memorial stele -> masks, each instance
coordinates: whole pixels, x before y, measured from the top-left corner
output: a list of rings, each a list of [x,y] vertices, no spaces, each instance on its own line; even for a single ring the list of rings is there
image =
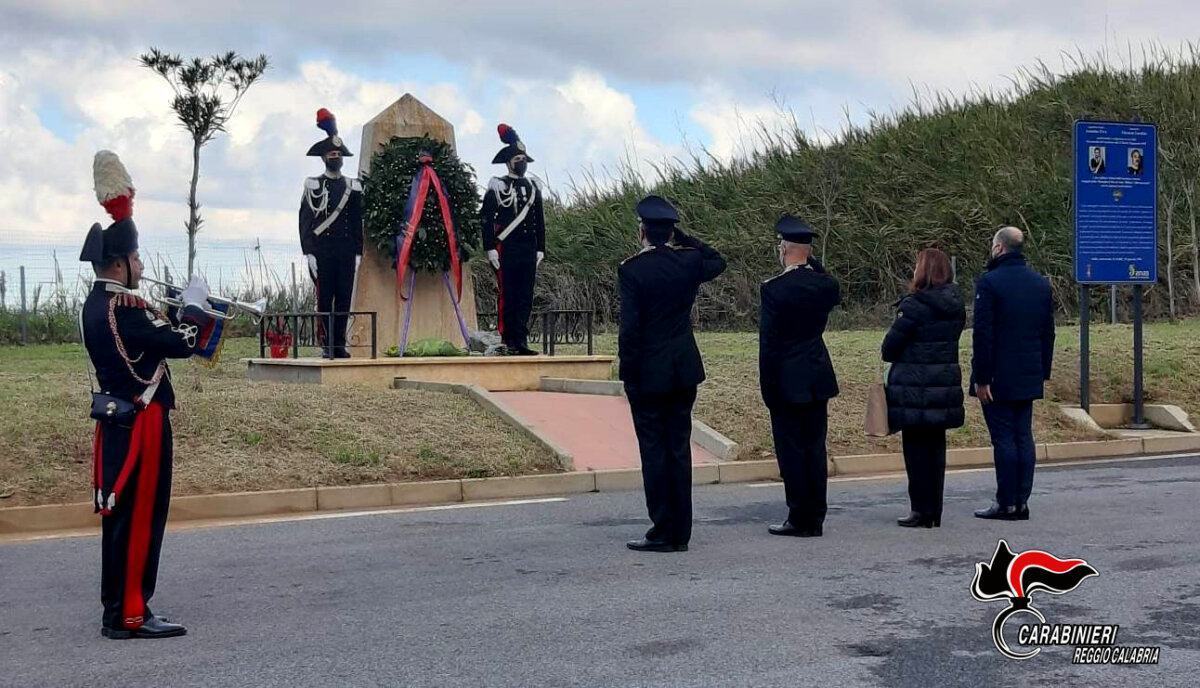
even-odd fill
[[[377,315],[377,344],[380,355],[399,343],[405,305],[398,293],[392,256],[382,252],[370,241],[366,241],[352,299],[352,311],[375,311]],[[455,148],[454,126],[410,94],[406,94],[364,124],[359,155],[359,178],[369,172],[373,154],[394,137],[427,137],[445,142]],[[427,338],[443,339],[459,346],[465,346],[452,301],[440,273],[421,272],[416,273],[408,343]],[[478,329],[474,288],[470,269],[464,263],[460,308],[468,330]],[[354,357],[370,356],[370,319],[353,318],[348,338]]]

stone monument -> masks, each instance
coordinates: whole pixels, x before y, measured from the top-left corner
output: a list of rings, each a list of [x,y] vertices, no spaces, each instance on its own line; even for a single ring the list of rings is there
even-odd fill
[[[391,255],[381,252],[373,242],[366,241],[352,299],[352,311],[377,311],[377,343],[380,354],[399,344],[404,304],[398,293]],[[364,125],[359,156],[359,178],[369,171],[373,154],[394,137],[427,137],[446,142],[453,148],[455,144],[453,125],[430,109],[410,94],[406,94]],[[416,275],[412,296],[413,304],[408,343],[428,338],[443,339],[461,347],[465,346],[453,304],[440,274],[418,271]],[[464,263],[460,309],[468,330],[478,329],[474,288],[470,269]],[[369,318],[354,318],[347,338],[355,357],[368,356],[371,332]]]

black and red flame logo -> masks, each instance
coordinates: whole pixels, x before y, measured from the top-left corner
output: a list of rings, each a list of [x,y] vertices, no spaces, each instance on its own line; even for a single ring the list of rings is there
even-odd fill
[[[1097,571],[1083,559],[1060,559],[1044,551],[1032,550],[1014,554],[1005,540],[1001,539],[989,563],[980,562],[976,564],[976,571],[971,590],[973,597],[980,601],[1007,599],[1010,606],[998,614],[993,625],[993,639],[998,650],[1006,656],[1015,659],[1029,659],[1039,652],[1039,647],[1024,653],[1015,652],[1007,644],[1003,636],[1003,625],[1009,617],[1022,612],[1035,616],[1043,624],[1046,618],[1031,603],[1030,597],[1034,591],[1044,591],[1050,594],[1063,594],[1077,588],[1085,578],[1098,575]]]

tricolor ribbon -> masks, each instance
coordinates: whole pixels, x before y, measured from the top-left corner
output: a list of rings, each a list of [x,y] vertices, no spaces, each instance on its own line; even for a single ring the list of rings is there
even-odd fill
[[[407,300],[412,296],[411,292],[406,296],[404,292],[405,277],[408,270],[413,246],[424,210],[427,196],[431,187],[437,196],[444,226],[447,236],[450,259],[450,273],[453,277],[456,291],[452,296],[456,303],[461,299],[462,287],[462,272],[456,235],[448,198],[439,177],[432,166],[432,156],[423,153],[419,159],[420,165],[412,180],[409,194],[402,216],[402,228],[396,238],[396,252],[397,288],[402,300]]]

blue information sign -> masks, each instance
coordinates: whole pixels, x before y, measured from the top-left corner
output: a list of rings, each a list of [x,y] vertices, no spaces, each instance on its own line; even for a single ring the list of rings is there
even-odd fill
[[[1151,124],[1077,121],[1074,126],[1074,187],[1075,277],[1079,283],[1115,284],[1153,283],[1157,281],[1157,128]]]

